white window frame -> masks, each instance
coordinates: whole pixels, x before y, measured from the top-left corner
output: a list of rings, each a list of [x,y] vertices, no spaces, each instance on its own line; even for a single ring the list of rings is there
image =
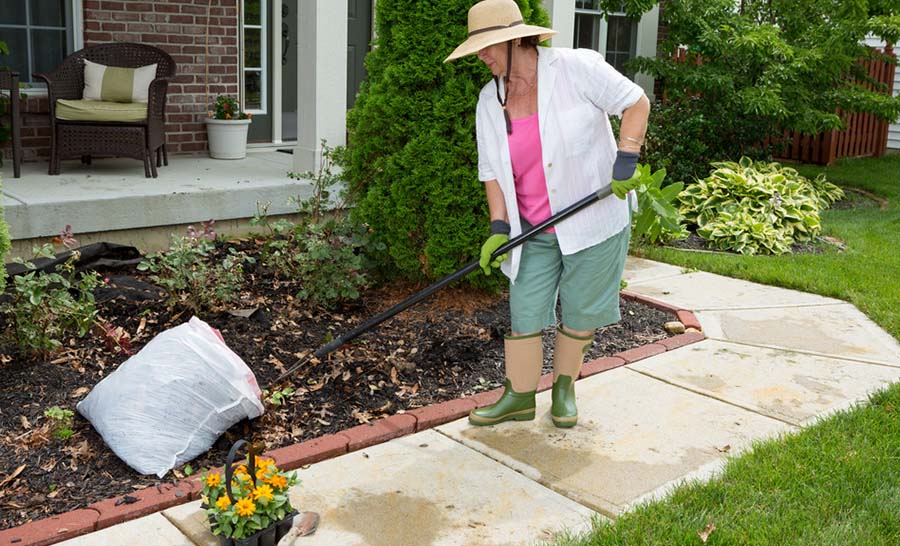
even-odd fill
[[[619,17],[625,17],[626,13],[623,11],[610,12],[604,17],[603,11],[598,8],[595,9],[575,7],[574,11],[576,15],[593,15],[600,21],[597,51],[605,56],[607,52],[607,45],[609,25],[608,18],[612,16]],[[638,49],[637,44],[641,30],[639,21],[635,28],[635,51],[634,56],[638,55],[637,51]],[[578,37],[574,36],[573,40]]]
[[[269,114],[268,94],[268,0],[260,0],[260,25],[250,25],[245,23],[245,10],[246,2],[241,2],[241,21],[240,44],[240,92],[242,108],[246,106],[246,72],[252,72],[260,73],[261,94],[260,109],[243,109],[254,115],[265,115]],[[245,47],[244,38],[246,29],[259,29],[261,44],[260,59],[261,68],[247,68],[244,61],[245,57]]]
[[[67,31],[67,47],[66,56],[84,48],[84,30],[83,7],[82,0],[67,0],[66,7],[71,10],[71,14],[66,14],[67,22],[67,27],[71,26]],[[24,82],[23,87],[27,89],[30,96],[47,96],[47,91],[46,86],[41,82]],[[29,39],[27,45],[28,51],[27,56],[29,67],[32,66],[33,54],[31,40]],[[5,25],[4,27],[9,28],[22,27],[17,25]],[[20,81],[23,80],[22,76],[26,76],[30,80],[31,74],[20,75]],[[27,27],[32,28],[40,29],[40,26]],[[0,0],[1,1],[11,1],[9,0]]]

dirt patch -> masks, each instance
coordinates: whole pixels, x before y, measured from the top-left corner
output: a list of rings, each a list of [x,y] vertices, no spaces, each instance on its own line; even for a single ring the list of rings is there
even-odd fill
[[[251,425],[270,450],[338,431],[377,418],[503,386],[503,335],[510,329],[506,294],[492,295],[466,288],[447,288],[332,353],[326,360],[307,365],[291,380],[299,392],[280,407],[272,407]],[[0,341],[0,507],[0,528],[12,527],[160,483],[155,476],[140,476],[115,456],[87,421],[75,412],[72,437],[63,442],[49,435],[44,411],[54,406],[72,410],[90,389],[127,359],[126,355],[112,353],[96,335],[68,341],[63,351],[46,361],[25,358],[6,337]],[[204,314],[201,318],[220,330],[226,342],[251,368],[263,388],[303,356],[424,287],[392,284],[367,291],[362,298],[333,312],[305,307],[292,298],[298,286],[280,281],[259,267],[247,271],[246,289],[235,307]],[[132,335],[134,352],[139,350],[158,333],[189,320],[190,315],[167,309],[145,277],[132,268],[102,272],[120,292],[98,291],[100,316]],[[673,316],[649,307],[621,300],[622,321],[599,332],[590,357],[609,355],[665,338],[663,324]],[[248,423],[235,424],[210,450],[190,463],[194,471],[222,465],[231,442],[247,433]],[[552,336],[545,336],[545,370],[551,370]],[[245,318],[228,311],[256,309]],[[8,331],[5,317],[0,316],[0,331]]]

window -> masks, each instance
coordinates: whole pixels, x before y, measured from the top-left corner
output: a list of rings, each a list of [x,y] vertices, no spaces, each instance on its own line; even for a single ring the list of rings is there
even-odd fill
[[[3,64],[20,73],[20,81],[27,83],[34,82],[32,73],[50,72],[58,66],[64,57],[81,47],[81,0],[0,0],[0,39],[6,42],[11,54],[3,59]]]
[[[267,49],[265,39],[267,35],[267,0],[245,0],[243,4],[243,93],[244,109],[256,114],[263,114],[267,112]]]
[[[629,73],[625,68],[625,62],[636,56],[638,21],[626,16],[623,10],[609,14],[605,25],[603,25],[602,13],[596,0],[576,0],[575,29],[575,42],[573,46],[577,48],[589,48],[603,53],[607,62],[623,73],[633,78],[633,74]]]

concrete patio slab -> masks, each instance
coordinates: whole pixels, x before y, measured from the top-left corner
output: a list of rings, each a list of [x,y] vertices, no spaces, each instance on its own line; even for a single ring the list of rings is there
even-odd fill
[[[680,267],[635,257],[628,255],[623,273],[623,280],[627,281],[629,284],[662,279],[677,276],[684,274],[684,270]]]
[[[900,366],[900,343],[884,331],[851,304],[830,306],[697,312],[697,316],[704,327],[704,333],[710,338],[762,346],[788,349],[855,360]]]
[[[179,546],[196,546],[181,531],[172,524],[159,512],[122,525],[118,525],[60,543],[59,546],[117,546],[128,545]]]
[[[68,223],[78,233],[103,232],[198,222],[211,218],[222,220],[252,217],[257,211],[257,203],[271,201],[269,215],[295,213],[295,207],[288,204],[289,198],[310,193],[310,182],[290,179],[287,174],[292,168],[292,155],[272,151],[252,151],[242,160],[214,160],[204,156],[172,155],[168,166],[159,167],[159,178],[145,178],[141,162],[123,158],[97,160],[88,166],[76,161],[63,162],[61,175],[48,176],[46,163],[25,163],[21,178],[3,177],[5,217],[14,240],[56,235]]]
[[[696,272],[680,276],[632,283],[628,287],[629,291],[662,300],[685,309],[694,310],[748,309],[782,307],[843,304],[843,301],[802,292],[758,284],[704,272]]]
[[[867,394],[886,386],[900,378],[900,369],[782,350],[708,340],[631,365],[632,369],[699,393],[797,425],[805,425],[818,418],[848,407],[855,402],[865,400]]]
[[[533,422],[505,423],[491,427],[473,427],[461,420],[439,427],[439,431],[519,471],[537,481],[607,516],[616,516],[638,499],[700,470],[717,467],[727,453],[739,452],[755,438],[771,436],[791,428],[783,423],[679,388],[624,368],[620,368],[577,381],[580,419],[577,427],[558,430],[549,419],[550,391],[538,394],[538,418]]]
[[[318,531],[304,540],[304,544],[326,546],[475,545],[525,544],[550,537],[564,528],[577,531],[587,529],[593,512],[562,496],[432,430],[428,430],[313,465],[298,474],[301,484],[291,490],[292,503],[298,510],[318,512],[321,518]],[[197,502],[165,510],[164,515],[198,546],[214,546],[218,544],[205,524]]]

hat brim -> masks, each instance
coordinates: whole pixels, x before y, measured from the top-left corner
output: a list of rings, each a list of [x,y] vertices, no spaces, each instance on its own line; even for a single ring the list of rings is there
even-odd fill
[[[533,36],[539,36],[540,42],[548,39],[557,33],[556,31],[542,27],[529,25],[518,25],[516,26],[475,35],[471,36],[456,48],[444,61],[445,63],[452,60],[475,53],[486,47],[518,38]]]

